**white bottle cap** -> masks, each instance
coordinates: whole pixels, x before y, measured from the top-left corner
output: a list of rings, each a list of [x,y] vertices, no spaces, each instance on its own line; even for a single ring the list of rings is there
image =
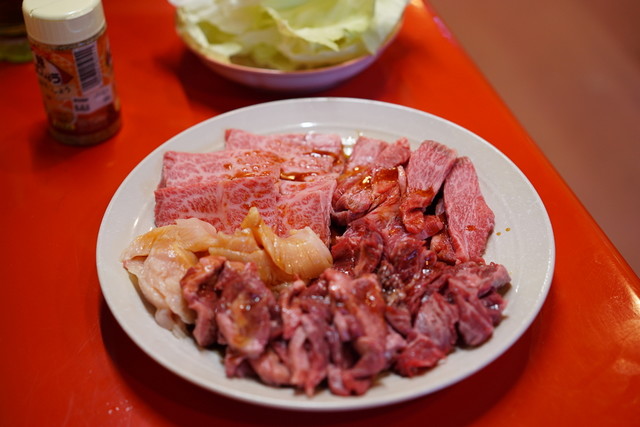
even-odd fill
[[[105,24],[104,11],[100,0],[24,0],[22,6],[26,29],[29,36],[37,42],[53,45],[66,45],[78,43],[94,36],[102,29]]]

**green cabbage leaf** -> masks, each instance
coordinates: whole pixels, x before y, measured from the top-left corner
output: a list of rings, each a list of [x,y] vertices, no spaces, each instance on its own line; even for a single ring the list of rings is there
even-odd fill
[[[400,21],[409,0],[190,0],[173,0],[177,7],[177,31],[188,44],[202,54],[222,62],[282,70],[301,70],[336,64],[368,54],[374,54],[392,36]]]

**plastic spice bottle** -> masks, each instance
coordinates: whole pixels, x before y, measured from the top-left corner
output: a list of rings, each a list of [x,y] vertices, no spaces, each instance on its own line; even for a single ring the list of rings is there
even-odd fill
[[[23,14],[48,119],[50,133],[61,142],[74,145],[92,145],[103,141],[114,135],[121,128],[120,105],[115,88],[111,54],[106,32],[106,24],[101,0],[24,0],[22,6]]]

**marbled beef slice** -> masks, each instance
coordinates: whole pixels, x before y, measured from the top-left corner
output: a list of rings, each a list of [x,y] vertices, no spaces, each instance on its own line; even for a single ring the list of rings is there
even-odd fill
[[[494,227],[495,221],[495,215],[486,203],[480,189],[477,175],[471,160],[467,157],[462,157],[457,160],[445,182],[443,196],[448,232],[457,262],[474,261],[481,261],[490,235]]]
[[[222,151],[203,153],[196,153],[169,151],[165,153],[163,159],[162,180],[158,188],[167,187],[183,186],[200,183],[205,183],[222,179],[232,179],[250,176],[269,176],[276,181],[280,176],[280,164],[282,160],[271,152],[259,150],[243,150]]]
[[[231,180],[217,180],[206,183],[177,187],[165,187],[155,191],[155,218],[156,226],[162,226],[174,223],[177,218],[198,218],[213,225],[219,231],[230,234],[240,227],[243,220],[252,206],[256,207],[266,224],[277,230],[279,225],[279,221],[277,205],[278,191],[277,184],[269,176],[259,176],[242,178]]]

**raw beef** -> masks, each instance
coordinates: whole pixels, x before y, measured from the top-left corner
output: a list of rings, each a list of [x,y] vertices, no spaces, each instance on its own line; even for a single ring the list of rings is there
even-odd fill
[[[412,154],[407,166],[407,191],[402,202],[401,211],[403,222],[408,231],[417,234],[423,232],[425,225],[424,212],[434,199],[446,177],[453,166],[457,155],[456,151],[434,141],[425,141]]]
[[[403,166],[408,161],[411,152],[408,142],[404,137],[393,144],[377,139],[360,136],[355,144],[344,173],[338,177],[336,189],[332,197],[333,220],[342,225],[346,225],[374,209],[387,198],[389,192],[399,186],[402,193],[406,185],[406,178]]]
[[[340,176],[337,181],[336,189],[333,194],[332,202],[333,212],[333,219],[337,224],[346,225],[363,216],[374,209],[386,200],[391,192],[404,185],[405,179],[404,170],[401,166],[390,168],[362,167]]]
[[[360,167],[368,167],[373,166],[381,168],[392,168],[397,166],[406,164],[411,154],[411,150],[407,138],[402,138],[392,144],[386,142],[381,140],[364,136],[359,136],[349,157],[346,169],[350,171]]]
[[[220,231],[231,234],[239,225],[251,206],[257,207],[266,224],[270,226],[281,236],[286,237],[290,230],[310,227],[328,246],[330,237],[331,198],[335,188],[337,175],[345,165],[340,136],[324,134],[301,134],[257,135],[239,130],[231,129],[226,132],[227,151],[207,153],[188,153],[171,151],[164,154],[162,179],[156,191],[155,220],[157,226],[172,224],[175,219],[194,217],[211,223]]]
[[[181,282],[182,291],[189,304],[197,313],[196,326],[194,334],[199,345],[205,346],[216,343],[228,346],[228,360],[233,366],[227,364],[227,371],[235,372],[236,364],[241,363],[241,359],[253,359],[263,354],[271,336],[272,330],[278,321],[274,295],[260,279],[253,263],[242,263],[226,261],[223,257],[205,256],[200,259],[198,265],[188,270]]]
[[[220,345],[224,353],[225,370],[229,377],[257,377],[266,384],[293,387],[311,397],[323,383],[336,395],[359,395],[365,393],[385,369],[410,378],[436,366],[458,346],[474,347],[486,342],[502,319],[505,302],[501,293],[511,280],[505,267],[482,260],[488,238],[494,226],[494,215],[481,194],[478,178],[470,160],[436,141],[424,141],[413,154],[405,137],[391,143],[361,135],[348,159],[344,159],[340,136],[317,134],[288,134],[258,135],[232,128],[225,133],[227,151],[204,154],[168,152],[164,158],[162,183],[156,191],[156,225],[172,224],[178,218],[197,217],[215,226],[218,231],[233,234],[254,206],[270,229],[259,223],[262,234],[245,229],[287,276],[277,282],[263,281],[254,258],[243,264],[218,255],[203,256],[179,281],[185,303],[195,314],[194,338],[200,346]],[[277,240],[303,228],[326,253],[326,264],[307,275],[285,269],[294,262],[272,256],[284,246]],[[307,257],[315,267],[319,258],[315,255]],[[295,260],[303,258],[295,245]]]
[[[477,176],[473,165],[470,159],[466,157],[461,157],[456,162],[445,182],[443,196],[447,222],[447,229],[457,262],[474,261],[482,261],[482,256],[485,250],[488,238],[494,227],[495,219],[493,211],[488,207],[480,190]]]
[[[288,342],[287,353],[288,366],[291,373],[290,383],[303,391],[309,396],[313,395],[317,386],[326,379],[330,360],[330,350],[328,337],[336,334],[331,324],[331,308],[326,281],[317,281],[308,287],[304,282],[297,281],[280,294],[279,303],[281,309],[283,328],[283,339]]]
[[[259,135],[236,129],[229,129],[225,134],[225,141],[227,150],[248,149],[270,151],[283,158],[281,174],[284,179],[297,180],[306,180],[313,179],[317,176],[329,173],[340,173],[344,165],[344,157],[341,138],[335,134],[320,134],[312,133]]]
[[[229,150],[240,149],[251,149],[268,150],[283,156],[289,156],[303,152],[308,153],[315,152],[318,154],[327,154],[337,158],[342,155],[343,150],[341,137],[337,134],[307,133],[282,134],[260,135],[238,129],[228,129],[225,133],[226,148]]]
[[[444,208],[444,201],[440,196],[435,205],[435,212],[434,217],[439,219],[441,225],[440,230],[433,235],[430,240],[430,249],[435,253],[440,261],[446,262],[454,265],[456,261],[456,257],[446,224],[446,216]]]
[[[194,153],[169,151],[164,154],[163,161],[162,180],[159,187],[169,187],[182,186],[226,179],[233,179],[250,176],[268,176],[277,181],[280,177],[280,164],[282,160],[271,152],[256,150],[235,150],[233,151],[222,151],[206,153]]]
[[[279,225],[279,221],[277,205],[278,189],[272,178],[267,176],[258,176],[227,180],[219,180],[201,184],[195,184],[179,187],[164,187],[155,191],[155,217],[156,227],[171,224],[178,218],[198,218],[213,225],[219,231],[231,234],[238,228],[252,206],[256,207],[266,224],[277,230]]]
[[[433,253],[427,248],[425,240],[407,231],[400,218],[400,187],[397,182],[395,187],[391,187],[387,192],[383,202],[374,209],[363,216],[350,222],[345,232],[336,238],[335,243],[331,248],[336,268],[351,275],[374,272],[382,260],[394,265],[402,280],[407,280],[419,272],[435,259]]]
[[[271,336],[272,322],[277,322],[277,312],[274,295],[259,278],[255,266],[251,263],[246,264],[240,263],[227,262],[218,277],[216,288],[221,290],[216,312],[216,322],[222,338],[222,343],[226,344],[233,353],[249,358],[254,358],[262,354]]]
[[[287,236],[290,230],[301,229],[308,226],[328,245],[330,241],[331,233],[330,229],[331,197],[336,186],[336,180],[330,177],[325,179],[309,182],[281,181],[280,186],[280,194],[277,202],[280,218],[280,235]]]
[[[390,325],[406,339],[407,344],[397,356],[393,369],[402,375],[413,376],[425,369],[433,367],[450,352],[454,350],[455,344],[459,342],[468,346],[477,346],[489,339],[494,329],[501,321],[505,303],[498,291],[510,282],[510,277],[502,265],[467,262],[455,266],[444,263],[438,263],[427,273],[415,276],[409,281],[400,281],[393,271],[393,266],[386,265],[377,272],[383,288],[387,306],[386,317]]]
[[[197,264],[189,269],[183,277],[180,282],[182,293],[190,309],[194,310],[196,314],[196,325],[193,331],[194,337],[199,346],[205,347],[215,343],[217,340],[218,328],[215,320],[217,304],[219,299],[216,290],[216,286],[219,275],[223,268],[226,259],[222,257],[213,256],[201,257]]]
[[[328,281],[327,286],[332,303],[333,324],[337,333],[331,341],[331,363],[328,368],[328,377],[329,387],[334,394],[343,395],[362,394],[368,390],[375,378],[389,363],[386,352],[388,331],[384,316],[385,306],[380,287],[374,275],[363,275],[355,279],[329,268],[319,279]]]

